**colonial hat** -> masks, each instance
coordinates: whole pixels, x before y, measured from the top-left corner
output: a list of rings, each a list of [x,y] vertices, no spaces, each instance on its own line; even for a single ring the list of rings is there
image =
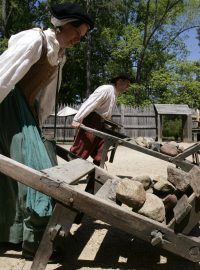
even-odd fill
[[[94,23],[91,17],[84,11],[82,7],[75,3],[62,3],[64,4],[59,4],[53,5],[50,9],[52,16],[59,20],[74,19],[80,20],[88,24],[90,28],[90,30],[94,28]]]
[[[128,75],[130,74],[122,73],[117,76],[111,79],[111,83],[117,83],[115,82],[119,79],[126,80],[130,81],[130,83],[133,83],[133,79]]]

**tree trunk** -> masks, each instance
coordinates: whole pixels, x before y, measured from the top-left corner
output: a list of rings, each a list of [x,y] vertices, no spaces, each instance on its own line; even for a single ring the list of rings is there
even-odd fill
[[[86,78],[87,84],[86,95],[86,99],[91,93],[91,36],[92,35],[88,34],[87,43],[87,47],[86,58],[87,56],[86,62],[87,60],[86,65]]]

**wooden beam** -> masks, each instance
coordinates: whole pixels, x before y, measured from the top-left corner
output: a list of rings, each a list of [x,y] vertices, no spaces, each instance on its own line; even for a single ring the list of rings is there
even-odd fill
[[[122,139],[118,137],[99,131],[85,126],[81,126],[81,128],[96,135],[97,136],[105,140],[109,140],[109,141],[111,145],[115,143],[117,143],[123,146],[140,152],[154,157],[169,162],[179,165],[187,170],[189,170],[193,168],[194,164],[189,163],[183,160],[183,157],[182,157],[178,159],[172,157],[152,150],[141,146],[132,141],[132,142],[127,141],[127,139]],[[180,154],[179,157],[181,156]]]
[[[60,237],[66,238],[70,230],[76,216],[77,216],[77,212],[69,208],[65,207],[60,204],[56,203],[54,210],[44,233],[38,249],[34,258],[33,262],[31,266],[31,270],[43,270],[45,269],[51,255],[52,255],[55,248],[55,243],[56,245],[55,239],[57,239]],[[53,232],[54,230],[54,236],[53,234],[52,236]]]
[[[200,250],[200,241],[195,241],[191,238],[181,234],[175,234],[174,231],[163,224],[155,221],[114,204],[83,191],[77,191],[74,187],[67,184],[63,181],[55,180],[46,177],[44,174],[17,162],[2,155],[0,155],[0,171],[18,181],[50,196],[67,206],[73,209],[81,211],[97,219],[99,219],[122,230],[146,241],[150,243],[152,239],[151,235],[153,231],[157,230],[162,233],[163,238],[159,246],[173,253],[195,262],[200,261],[200,252],[195,252],[196,250]],[[68,162],[68,163],[70,167],[70,162]]]
[[[95,165],[90,162],[78,158],[71,161],[70,162],[70,166],[68,163],[43,170],[42,171],[45,175],[45,177],[60,180],[58,181],[63,181],[68,184],[76,184],[81,178],[95,170]]]

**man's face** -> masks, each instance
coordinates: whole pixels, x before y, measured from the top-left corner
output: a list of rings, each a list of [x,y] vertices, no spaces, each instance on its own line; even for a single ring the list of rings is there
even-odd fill
[[[121,93],[122,93],[128,90],[128,89],[130,85],[130,81],[125,79],[119,79],[117,82],[117,87]]]
[[[71,24],[69,23],[63,26],[60,33],[57,33],[57,38],[61,48],[68,48],[72,47],[76,44],[80,42],[83,37],[85,36],[88,31],[89,27],[87,24],[82,24],[78,27],[75,27]]]

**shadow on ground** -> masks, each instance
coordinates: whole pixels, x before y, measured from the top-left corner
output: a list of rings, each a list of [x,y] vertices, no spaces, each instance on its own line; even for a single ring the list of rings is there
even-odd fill
[[[70,235],[67,240],[65,254],[65,260],[62,266],[55,269],[58,270],[92,269],[107,269],[136,270],[200,270],[200,265],[190,262],[172,254],[166,252],[150,245],[150,244],[138,239],[134,239],[131,235],[110,226],[104,223],[100,223],[85,216],[81,226],[75,231],[74,235]],[[96,239],[98,247],[96,250],[94,258],[88,259],[83,259],[88,256],[80,256],[84,248],[88,243],[94,232],[101,230],[105,232],[102,242]],[[93,253],[92,248],[95,249],[95,247],[91,247],[91,253]],[[92,254],[88,254],[89,257]],[[89,248],[88,252],[90,252]]]

